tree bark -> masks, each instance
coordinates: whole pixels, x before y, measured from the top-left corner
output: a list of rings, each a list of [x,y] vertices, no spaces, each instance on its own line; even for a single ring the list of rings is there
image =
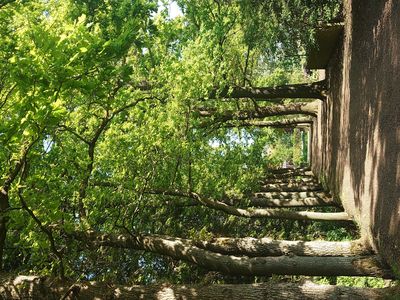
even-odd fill
[[[94,242],[95,245],[102,245],[120,248],[128,248],[142,250],[147,250],[138,245],[144,241],[156,241],[164,243],[170,241],[176,241],[187,247],[195,247],[221,254],[227,254],[237,256],[262,257],[263,256],[282,256],[286,255],[293,256],[311,256],[318,257],[331,256],[335,257],[344,256],[366,256],[374,254],[372,250],[363,240],[345,241],[301,241],[275,240],[268,238],[260,238],[260,239],[248,237],[243,238],[217,237],[211,239],[207,241],[201,240],[193,240],[161,235],[143,235],[111,234],[102,234],[98,232],[90,231],[87,232],[77,231],[70,234],[79,240],[84,241],[85,235],[88,241]]]
[[[234,87],[228,87],[224,89],[221,93],[212,92],[210,96],[211,99],[218,98],[248,98],[262,100],[282,98],[308,98],[325,99],[326,95],[326,81],[318,81],[318,82],[298,84],[285,85],[273,87],[256,87],[252,88]]]
[[[338,204],[334,201],[332,197],[327,195],[325,192],[256,192],[242,199],[224,199],[220,202],[222,202],[229,205],[233,205],[242,207],[246,206],[263,207],[305,207],[328,206],[337,206]]]
[[[318,183],[317,179],[313,177],[297,177],[299,178],[293,177],[288,177],[284,178],[268,178],[260,182],[265,184],[274,183],[285,183],[289,184],[294,183]]]
[[[308,117],[297,117],[299,118],[285,119],[278,120],[272,121],[256,121],[258,120],[244,122],[242,123],[246,123],[253,124],[253,126],[266,127],[285,127],[293,125],[304,124],[311,124],[313,121],[313,119]]]
[[[265,276],[273,274],[282,275],[334,276],[376,276],[386,278],[393,278],[392,272],[384,267],[380,261],[376,256],[327,257],[278,256],[276,257],[244,257],[225,255],[202,249],[183,239],[173,238],[169,238],[158,236],[143,236],[108,234],[104,234],[92,231],[76,231],[68,234],[76,239],[87,243],[91,242],[96,246],[107,246],[119,248],[127,248],[147,251],[196,264],[209,270],[213,270],[232,275]]]
[[[223,254],[236,255],[243,255],[251,257],[264,256],[280,256],[284,255],[295,256],[344,256],[371,255],[373,250],[366,246],[363,240],[349,241],[342,241],[338,242],[332,241],[299,241],[273,240],[269,238],[262,238],[258,239],[249,237],[243,238],[238,238],[221,237],[217,238],[212,238],[210,241],[196,240],[192,242],[200,248]]]
[[[266,180],[271,179],[280,179],[284,180],[289,179],[295,179],[299,177],[304,178],[315,178],[315,177],[311,171],[304,171],[302,172],[295,172],[283,174],[269,174],[266,176],[265,177]]]
[[[265,218],[278,219],[301,220],[324,221],[352,221],[346,212],[339,212],[329,213],[309,211],[292,211],[280,209],[258,208],[248,208],[244,209],[228,205],[222,202],[217,201],[206,198],[202,198],[201,202],[206,206],[214,209],[222,211],[228,214],[237,216],[241,217],[252,218]]]
[[[275,174],[288,174],[286,175],[295,174],[293,173],[301,175],[307,173],[313,175],[310,169],[311,168],[281,168],[277,169],[271,169],[265,170],[268,172],[266,173]]]
[[[265,218],[278,219],[301,220],[326,221],[352,221],[346,212],[338,212],[330,213],[307,211],[292,211],[280,209],[256,208],[239,208],[231,205],[224,202],[201,196],[193,192],[186,193],[179,191],[153,191],[153,193],[174,196],[190,198],[205,206],[213,209],[222,211],[228,214],[248,218]]]
[[[227,123],[223,126],[226,127],[248,127],[252,126],[257,127],[271,127],[280,128],[295,127],[303,125],[308,125],[312,123],[313,122],[312,118],[302,117],[298,117],[300,118],[285,119],[269,121],[255,120],[244,120],[239,122],[233,123]]]
[[[322,191],[323,189],[321,185],[320,184],[310,183],[302,183],[298,184],[292,183],[294,184],[288,183],[279,183],[271,184],[273,183],[269,184],[265,184],[261,186],[260,191],[269,192],[288,192],[315,191]]]
[[[355,300],[372,300],[398,296],[400,292],[397,287],[377,289],[327,285],[320,285],[307,281],[299,283],[278,283],[273,281],[263,283],[251,284],[173,285],[169,284],[149,285],[144,286],[132,285],[127,286],[117,285],[107,282],[82,282],[62,281],[52,278],[18,275],[20,276],[3,281],[0,287],[0,298],[5,299],[39,299],[48,300],[61,299],[65,300],[80,299],[84,300],[103,299],[130,299],[134,300],[145,299],[170,300],[198,300],[202,299],[223,300],[255,300],[264,299],[279,300],[283,299],[292,300],[323,300],[327,299],[338,300],[350,299]]]
[[[288,206],[286,207],[295,206],[337,206],[337,204],[332,197],[328,195],[324,192],[257,192],[250,198],[249,203],[254,206],[264,207],[275,206]]]
[[[315,197],[309,197],[297,199],[286,199],[264,198],[260,198],[256,197],[251,199],[249,203],[253,206],[262,207],[309,207],[332,206],[337,206],[336,202],[330,201],[326,201],[326,199]]]
[[[265,192],[318,192],[323,191],[322,187],[319,185],[315,185],[313,186],[265,186],[260,188],[260,191]]]
[[[253,206],[254,207],[310,207],[333,206],[339,205],[335,202],[329,197],[319,197],[285,198],[272,198],[256,196],[248,199],[230,199],[232,198],[221,199],[221,203],[222,202],[228,205],[243,207]],[[202,204],[197,201],[193,199],[175,199],[172,201],[166,201],[165,204],[168,205],[173,205],[179,207],[186,207],[201,206]],[[262,194],[261,192],[256,194]]]
[[[325,206],[337,206],[337,203],[329,196],[328,196],[323,192],[256,192],[244,199],[225,198],[219,201],[231,206],[246,206],[271,207],[302,207]],[[178,199],[164,202],[168,205],[173,205],[181,207],[189,207],[203,205],[202,203],[192,197],[190,194],[177,191],[159,190],[149,190],[144,193],[176,197],[183,197],[188,199]],[[120,185],[109,182],[95,182],[93,184],[97,186],[116,188]]]
[[[275,105],[260,107],[256,110],[248,110],[234,111],[230,110],[226,111],[220,113],[212,110],[200,109],[197,113],[202,117],[213,117],[215,121],[222,122],[233,120],[243,120],[256,119],[274,116],[304,114],[313,116],[317,116],[318,110],[318,103],[315,101],[311,102],[293,103],[282,105]]]
[[[239,199],[234,199],[230,198],[222,199],[220,201],[228,205],[236,206],[241,207],[247,207],[251,206],[256,207],[309,207],[334,206],[339,205],[335,202],[329,197],[316,197],[280,198],[276,198],[262,197],[257,195],[256,197],[247,198]],[[171,201],[166,201],[165,204],[168,205],[172,205],[178,207],[185,207],[202,206],[202,204],[195,200],[196,199],[189,199],[175,199]],[[258,194],[263,194],[261,193],[255,193]]]
[[[333,201],[331,197],[329,196],[324,192],[257,192],[252,195],[257,198],[278,199],[303,199],[313,197],[317,198],[321,198],[323,200],[328,202]]]
[[[195,206],[197,203],[213,209],[219,210],[231,215],[249,218],[265,218],[278,219],[301,220],[326,221],[352,221],[346,212],[336,212],[330,213],[307,211],[293,211],[276,209],[260,208],[240,208],[233,206],[230,200],[217,201],[210,198],[204,197],[192,192],[188,193],[174,190],[149,190],[144,192],[146,193],[177,197],[184,197],[196,201],[182,202],[177,205],[186,206]],[[286,206],[283,201],[281,206],[285,207],[296,206],[310,206],[305,203],[305,201],[298,201],[294,206],[295,202],[289,203]],[[271,207],[274,201],[265,201],[255,200],[259,203],[262,202],[271,203]],[[115,186],[112,184],[105,184],[102,186]],[[264,193],[256,193],[256,195],[262,194]],[[252,204],[253,200],[250,200],[250,204]]]

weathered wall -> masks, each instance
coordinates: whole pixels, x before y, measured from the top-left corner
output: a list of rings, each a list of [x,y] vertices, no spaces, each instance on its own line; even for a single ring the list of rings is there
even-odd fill
[[[343,39],[329,65],[327,72],[330,92],[327,101],[321,104],[318,122],[314,124],[313,155],[313,171],[321,177],[327,179],[327,183],[333,194],[340,198],[347,212],[360,224],[363,235],[391,266],[395,266],[400,277],[400,59],[400,0],[347,0],[345,4],[345,22]]]

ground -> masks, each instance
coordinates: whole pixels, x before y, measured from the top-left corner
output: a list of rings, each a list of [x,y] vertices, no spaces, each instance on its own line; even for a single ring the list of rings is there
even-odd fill
[[[400,60],[400,0],[349,0],[344,3],[345,15],[343,36],[327,68],[326,75],[329,82],[329,95],[327,100],[321,104],[319,119],[314,125],[313,156],[313,171],[325,180],[334,195],[338,197],[346,210],[360,226],[362,235],[392,268],[400,279]]]

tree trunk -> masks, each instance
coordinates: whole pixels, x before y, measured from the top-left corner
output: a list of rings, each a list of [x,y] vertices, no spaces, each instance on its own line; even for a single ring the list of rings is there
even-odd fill
[[[262,187],[267,188],[286,188],[305,187],[321,187],[321,186],[318,182],[314,181],[302,182],[301,181],[293,182],[293,179],[291,183],[290,181],[282,182],[268,183],[268,182],[263,184]]]
[[[280,168],[278,169],[270,169],[267,170],[266,169],[267,173],[274,174],[287,174],[287,175],[295,173],[300,175],[308,173],[312,175],[313,175],[310,169],[311,168]]]
[[[123,286],[105,282],[82,282],[62,281],[52,278],[47,278],[35,276],[24,276],[20,275],[2,282],[0,289],[0,298],[5,299],[37,299],[48,300],[61,299],[65,300],[80,299],[84,300],[121,299],[130,299],[134,300],[145,299],[168,300],[198,300],[202,299],[219,300],[257,300],[262,299],[279,300],[283,299],[292,300],[323,300],[327,299],[338,300],[350,299],[355,300],[373,300],[399,296],[399,289],[395,287],[378,289],[327,285],[320,285],[307,281],[299,283],[283,283],[271,282],[252,284],[175,285],[167,284],[141,286],[135,285]]]
[[[285,198],[264,198],[260,196],[256,196],[248,199],[234,199],[230,198],[222,199],[220,201],[228,205],[242,207],[246,207],[250,206],[257,207],[310,207],[333,206],[337,206],[337,203],[333,201],[331,197],[325,197],[323,198],[319,197]],[[171,201],[166,201],[164,204],[179,207],[186,207],[201,206],[203,205],[196,200],[192,199],[183,199],[177,198]],[[255,193],[258,194],[263,194],[261,193]]]
[[[304,114],[313,116],[317,116],[318,110],[318,103],[315,101],[313,102],[291,103],[283,105],[275,105],[260,107],[256,110],[226,111],[220,113],[212,110],[201,109],[197,113],[202,117],[214,117],[214,120],[220,122],[224,122],[232,120],[243,120],[256,119],[274,116]]]
[[[256,208],[248,208],[246,209],[233,207],[221,202],[218,203],[214,202],[215,203],[210,203],[206,206],[223,211],[228,214],[235,215],[240,217],[253,218],[264,218],[277,219],[300,220],[325,221],[344,221],[353,222],[346,212],[335,212],[331,213],[308,211],[292,211],[280,209]]]
[[[337,206],[336,202],[331,201],[327,201],[323,199],[316,197],[309,197],[297,199],[284,199],[264,198],[260,198],[256,197],[251,199],[249,203],[253,206],[264,207],[307,207],[330,206]]]
[[[146,191],[146,193],[163,195],[177,197],[185,197],[194,200],[199,204],[214,209],[219,210],[231,215],[249,218],[265,218],[278,219],[301,220],[326,221],[352,221],[346,212],[336,212],[330,213],[307,211],[293,211],[277,209],[259,208],[239,208],[234,206],[229,203],[229,200],[218,201],[213,199],[201,196],[193,192],[188,193],[174,190],[170,191],[168,190],[152,190],[150,191]],[[181,206],[196,206],[191,200],[190,202],[181,202]],[[304,207],[309,205],[300,205]]]
[[[200,248],[223,254],[236,255],[243,255],[251,257],[264,256],[280,256],[284,255],[295,256],[345,256],[368,255],[372,254],[372,250],[361,240],[353,241],[342,241],[338,242],[332,241],[298,241],[274,240],[267,238],[262,238],[258,239],[249,237],[243,238],[236,238],[220,237],[218,238],[213,238],[208,241],[193,241],[194,244]]]
[[[300,125],[308,125],[312,123],[313,122],[312,118],[302,117],[304,118],[302,118],[298,117],[300,118],[285,119],[269,121],[251,120],[246,120],[235,123],[226,123],[224,127],[247,127],[251,126],[258,127],[273,127],[277,128],[296,127]]]
[[[195,246],[187,240],[175,238],[169,238],[157,236],[132,236],[112,234],[103,234],[92,231],[82,232],[76,231],[68,234],[78,240],[85,242],[91,242],[96,246],[107,246],[119,248],[127,248],[147,251],[168,256],[175,259],[187,261],[209,270],[213,270],[232,275],[265,276],[273,274],[282,275],[334,276],[376,276],[386,278],[393,278],[393,273],[389,270],[384,268],[379,259],[375,256],[330,257],[313,257],[291,256],[265,257],[253,257],[253,258],[224,255],[199,248]]]
[[[328,202],[333,201],[331,197],[329,196],[324,192],[310,192],[306,191],[308,192],[257,192],[252,195],[257,198],[278,199],[303,199],[313,197],[317,198],[321,198],[323,200]]]
[[[197,201],[201,204],[207,207],[225,212],[225,213],[241,217],[252,218],[264,218],[279,219],[302,220],[327,221],[352,221],[346,212],[338,212],[330,213],[307,211],[292,211],[279,209],[257,208],[239,208],[231,205],[224,202],[211,199],[212,198],[203,197],[193,192],[187,193],[179,191],[155,191],[159,194],[191,198]]]
[[[260,191],[265,192],[299,192],[306,191],[304,192],[310,191],[308,192],[317,191],[322,191],[323,189],[321,185],[312,183],[313,184],[300,183],[302,184],[290,184],[284,183],[282,184],[266,184],[260,187]]]
[[[304,183],[312,183],[317,184],[318,182],[316,178],[314,177],[286,177],[282,178],[267,178],[259,183],[263,184],[267,184],[274,183],[272,184],[280,183],[293,184],[299,183],[297,184]]]
[[[221,199],[221,203],[222,202],[228,205],[234,206],[245,207],[251,206],[256,207],[310,207],[333,206],[337,206],[337,203],[333,201],[331,197],[319,197],[285,198],[264,198],[257,195],[256,197],[252,197],[248,199],[230,199],[232,198]],[[193,199],[179,199],[181,198],[170,201],[166,201],[165,204],[174,206],[179,207],[186,207],[201,206],[202,204],[197,201]],[[261,193],[255,193],[258,194],[263,194]]]
[[[282,180],[291,179],[295,179],[300,177],[303,178],[315,178],[311,171],[306,171],[302,172],[296,172],[284,174],[269,174],[266,176],[265,177],[266,180],[271,179],[284,179]]]
[[[265,176],[265,180],[272,179],[283,179],[303,178],[315,178],[315,177],[312,171],[308,169],[292,169],[288,168],[290,169],[284,169],[266,170],[267,175]]]
[[[337,206],[337,204],[330,195],[329,197],[325,192],[257,192],[250,198],[249,203],[254,206],[264,207],[275,206],[288,206],[286,207],[295,206]]]
[[[319,185],[310,186],[306,186],[302,185],[303,186],[265,186],[260,188],[261,193],[262,192],[319,192],[323,191],[323,188]]]
[[[250,88],[236,87],[229,87],[225,88],[222,92],[217,95],[216,92],[211,93],[210,97],[211,99],[218,98],[247,98],[263,100],[271,99],[284,98],[308,98],[325,99],[326,85],[326,81],[318,81],[318,82],[298,84],[285,85],[273,87],[258,87]]]
[[[312,256],[316,257],[331,256],[337,257],[342,256],[365,256],[373,254],[372,250],[363,240],[347,241],[301,241],[275,240],[268,238],[260,238],[260,239],[248,237],[242,238],[217,237],[207,241],[201,240],[193,240],[161,235],[138,235],[116,234],[102,234],[91,231],[85,232],[77,232],[70,234],[83,242],[86,235],[88,241],[92,241],[96,245],[104,245],[119,248],[146,250],[145,248],[138,248],[138,244],[149,241],[176,241],[189,248],[196,247],[221,254],[226,254],[238,256],[260,257],[265,256],[282,256],[286,255],[293,256]]]

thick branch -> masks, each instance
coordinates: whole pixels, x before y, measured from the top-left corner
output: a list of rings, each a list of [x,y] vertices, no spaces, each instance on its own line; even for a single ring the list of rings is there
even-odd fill
[[[223,126],[226,127],[248,127],[252,126],[257,127],[271,127],[280,128],[295,127],[301,125],[307,125],[312,123],[313,122],[311,118],[303,117],[298,117],[300,118],[285,119],[268,121],[252,120],[244,120],[239,122],[231,123],[227,123]]]
[[[222,211],[228,214],[237,216],[241,217],[252,218],[264,218],[279,219],[302,220],[327,221],[352,221],[346,212],[340,212],[330,213],[307,211],[292,211],[280,209],[256,208],[249,208],[245,209],[232,206],[225,203],[208,198],[202,197],[194,193],[191,193],[191,196],[206,206],[214,209]]]
[[[373,256],[331,257],[312,257],[290,256],[266,257],[256,257],[252,258],[224,255],[199,248],[193,245],[186,240],[173,238],[168,238],[156,236],[138,236],[128,235],[104,234],[92,231],[82,232],[75,231],[69,234],[74,238],[83,242],[91,242],[96,246],[107,246],[119,248],[127,248],[147,251],[168,256],[172,258],[187,261],[210,270],[213,270],[228,274],[237,275],[263,276],[272,274],[285,275],[333,276],[377,276],[385,278],[392,278],[393,276],[390,271],[382,267],[381,263],[377,257]]]
[[[74,232],[71,236],[83,241],[83,236],[87,235],[91,241],[98,245],[102,245],[120,248],[128,248],[137,249],[139,241],[149,241],[158,242],[177,241],[188,247],[196,247],[222,254],[228,254],[238,256],[260,257],[261,256],[280,256],[284,255],[295,256],[361,256],[370,255],[373,253],[371,248],[366,246],[363,240],[334,242],[336,241],[312,241],[308,242],[302,241],[275,240],[268,238],[262,238],[258,239],[249,237],[243,238],[217,237],[207,241],[186,239],[175,237],[159,235],[143,235],[121,234],[103,234],[92,231],[86,232]],[[147,249],[138,249],[142,251]]]
[[[222,92],[217,95],[216,92],[211,93],[210,98],[247,98],[263,100],[269,99],[284,98],[308,98],[325,99],[326,89],[326,81],[317,81],[319,82],[298,84],[285,85],[273,87],[257,87],[251,88],[235,87],[231,88],[227,87]]]
[[[244,206],[269,207],[305,207],[328,206],[337,206],[337,203],[333,201],[332,197],[328,196],[324,193],[304,192],[258,192],[251,196],[243,199],[225,198],[219,201],[227,205]],[[165,196],[185,197],[190,199],[184,200],[176,200],[171,203],[174,205],[183,207],[203,205],[200,202],[190,196],[190,195],[175,191],[156,191],[146,191],[145,193],[166,195]]]
[[[285,199],[263,198],[253,198],[249,201],[252,206],[265,207],[307,207],[328,206],[336,206],[336,203],[329,199],[331,201],[327,201],[327,199],[323,199],[316,197],[306,197],[308,198],[292,199]]]
[[[298,183],[298,184],[303,183],[318,183],[318,180],[314,177],[305,176],[303,177],[296,177],[292,176],[292,177],[270,178],[267,178],[263,180],[260,181],[260,183],[265,183],[269,184],[270,183],[285,183],[289,184]]]
[[[267,192],[297,192],[306,191],[304,192],[310,191],[308,192],[315,191],[322,191],[323,189],[321,185],[320,184],[316,184],[311,182],[312,183],[273,183],[265,184],[260,187],[260,191]]]
[[[332,197],[323,192],[257,192],[242,198],[223,198],[217,201],[229,206],[237,206],[246,207],[250,206],[267,207],[304,207],[327,206],[337,206],[337,203],[332,198]],[[149,190],[144,193],[176,197],[188,198],[188,200],[175,200],[171,202],[178,206],[190,206],[205,205],[195,197],[189,193],[173,190],[174,191],[164,190]]]
[[[255,198],[268,199],[294,199],[299,200],[312,197],[319,198],[323,200],[329,202],[333,199],[324,192],[257,192],[253,194]]]
[[[250,198],[249,203],[254,206],[263,207],[304,207],[309,206],[313,207],[318,206],[337,206],[337,204],[332,197],[323,192],[258,192],[253,194],[253,197]]]
[[[310,171],[312,175],[312,173],[310,170],[310,168],[280,168],[278,169],[268,169],[267,172],[273,174],[283,174],[287,175],[296,174],[302,175],[303,174],[308,174]]]
[[[316,116],[318,112],[318,102],[315,101],[313,102],[291,103],[283,105],[275,105],[260,107],[256,110],[247,110],[237,111],[227,110],[220,113],[212,110],[202,109],[197,112],[202,117],[213,117],[215,121],[220,122],[224,122],[232,120],[242,120],[257,119],[274,116],[290,115],[303,114],[314,116]]]
[[[239,208],[222,201],[218,201],[213,199],[201,196],[193,192],[188,193],[180,191],[171,191],[165,190],[163,191],[159,190],[157,191],[146,191],[149,193],[190,198],[205,206],[213,209],[222,211],[225,213],[241,217],[252,218],[264,218],[279,219],[302,220],[327,221],[352,221],[348,215],[344,212],[329,213],[308,211],[292,211],[280,209],[256,208]]]
[[[327,89],[325,80],[309,83],[291,84],[272,87],[225,87],[222,91],[218,92],[217,90],[212,91],[209,96],[209,99],[224,98],[247,98],[261,100],[266,100],[284,98],[290,98],[295,99],[295,98],[325,99]],[[134,87],[142,91],[151,91],[154,87],[146,82],[144,82]]]
[[[279,300],[283,299],[292,300],[323,300],[327,299],[340,300],[348,299],[357,300],[367,299],[372,300],[394,297],[400,293],[397,287],[377,289],[315,284],[310,281],[299,283],[278,283],[274,281],[264,283],[250,284],[176,285],[166,284],[141,286],[137,285],[122,286],[106,282],[84,282],[74,283],[70,281],[61,281],[54,278],[47,278],[36,276],[26,276],[20,275],[16,277],[10,277],[3,281],[0,287],[0,297],[4,299],[41,299],[45,300],[54,299],[131,299],[135,300],[144,299],[173,300],[201,300],[227,300],[255,300],[262,299]]]
[[[217,238],[213,238],[208,241],[194,241],[194,243],[197,247],[222,254],[236,255],[243,255],[251,257],[268,256],[280,256],[285,255],[294,256],[345,256],[368,255],[372,255],[372,250],[366,246],[362,240],[354,241],[342,241],[338,242],[332,241],[308,241],[310,242],[300,241],[274,240],[269,238],[262,238],[258,239],[249,237],[243,238],[236,238],[221,237]]]
[[[250,197],[250,202],[253,206],[266,207],[282,206],[285,207],[308,206],[336,206],[337,204],[332,197],[324,192],[313,192],[307,191],[305,192],[259,192],[253,193]]]
[[[265,177],[265,180],[274,179],[288,180],[293,179],[291,180],[296,179],[300,176],[303,178],[309,178],[307,179],[314,178],[315,178],[311,171],[307,171],[307,172],[298,173],[280,174],[267,174],[269,175]]]
[[[271,179],[292,179],[300,176],[302,177],[315,178],[314,174],[310,170],[292,169],[290,172],[289,170],[278,172],[280,169],[276,170],[268,170],[266,171],[267,175],[265,178],[266,180]]]

